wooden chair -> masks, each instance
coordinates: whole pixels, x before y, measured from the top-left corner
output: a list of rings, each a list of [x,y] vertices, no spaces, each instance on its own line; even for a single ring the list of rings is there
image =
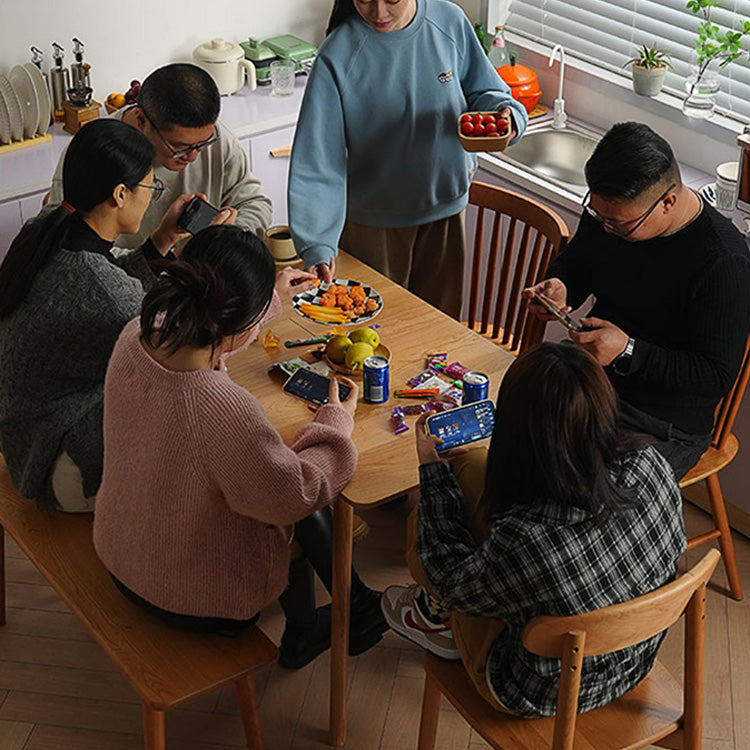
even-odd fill
[[[713,539],[718,539],[727,576],[731,596],[739,602],[743,597],[741,583],[724,501],[717,473],[733,460],[739,449],[738,439],[731,431],[750,376],[750,337],[748,337],[743,361],[737,378],[732,389],[718,405],[711,444],[695,466],[682,479],[679,483],[681,490],[705,479],[715,528],[688,540],[688,550]]]
[[[522,636],[525,648],[538,655],[561,659],[562,667],[555,718],[527,719],[498,711],[481,698],[460,662],[452,662],[427,654],[424,662],[426,674],[418,750],[433,750],[435,741],[441,692],[491,747],[500,750],[527,750],[550,747],[556,750],[610,750],[623,747],[632,750],[653,744],[663,747],[697,750],[701,745],[703,700],[703,657],[706,585],[719,559],[719,551],[712,548],[698,564],[674,582],[628,602],[570,617],[538,616],[528,623]],[[684,697],[677,681],[658,660],[649,674],[636,688],[610,704],[586,713],[577,714],[579,684],[583,657],[616,651],[644,640],[671,626],[684,611],[686,615],[685,642]]]
[[[470,276],[470,291],[467,326],[513,353],[519,353],[541,342],[546,323],[528,314],[526,300],[521,298],[521,291],[543,279],[549,264],[566,245],[569,238],[569,231],[564,221],[553,211],[537,201],[503,188],[480,182],[472,182],[469,193],[469,204],[477,207],[477,211]],[[485,236],[485,212],[493,225],[487,243]]]
[[[0,462],[0,624],[5,624],[4,531],[8,532],[73,612],[142,698],[145,750],[165,750],[164,712],[200,695],[234,682],[249,749],[263,750],[260,719],[252,671],[277,659],[277,647],[256,627],[252,627],[236,638],[190,633],[170,626],[139,608],[120,593],[94,550],[92,539],[92,514],[44,514],[38,511],[33,502],[20,496],[13,486],[6,467]]]

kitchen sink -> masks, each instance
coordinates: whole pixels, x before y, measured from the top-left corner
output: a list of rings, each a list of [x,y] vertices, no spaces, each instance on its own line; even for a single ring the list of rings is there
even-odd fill
[[[585,187],[584,166],[602,136],[569,123],[565,129],[556,130],[547,124],[529,127],[521,140],[501,154],[503,158],[531,172],[545,177],[564,186],[576,186],[575,192],[581,192],[581,187]]]

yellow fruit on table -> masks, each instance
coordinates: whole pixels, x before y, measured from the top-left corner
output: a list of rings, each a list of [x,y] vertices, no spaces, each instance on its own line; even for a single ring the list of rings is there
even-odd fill
[[[327,342],[325,350],[326,356],[333,362],[337,364],[344,365],[347,351],[353,343],[346,335],[339,334],[334,336]]]
[[[126,104],[126,100],[124,95],[120,93],[116,94],[111,103],[118,108],[122,108]]]
[[[373,349],[376,349],[380,342],[379,334],[371,327],[363,327],[352,331],[349,335],[349,337],[353,343],[362,342],[369,344]]]
[[[369,344],[364,342],[353,342],[347,351],[345,361],[346,367],[352,370],[361,370],[363,366],[364,360],[368,357],[373,355],[374,351],[373,347]]]

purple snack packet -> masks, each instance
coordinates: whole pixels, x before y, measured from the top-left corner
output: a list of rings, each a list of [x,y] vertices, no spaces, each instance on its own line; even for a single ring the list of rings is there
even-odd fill
[[[411,416],[423,414],[425,410],[426,412],[427,404],[408,404],[402,407],[400,407],[405,415]]]
[[[447,366],[444,370],[444,374],[450,376],[450,377],[459,379],[462,378],[465,373],[469,371],[469,368],[465,367],[461,363],[456,361]]]
[[[392,414],[390,418],[394,429],[394,434],[397,435],[409,430],[409,426],[404,423],[404,411],[402,407],[394,407]]]
[[[431,367],[429,367],[418,374],[407,380],[407,384],[413,388],[417,387],[430,378],[438,374],[438,371]]]

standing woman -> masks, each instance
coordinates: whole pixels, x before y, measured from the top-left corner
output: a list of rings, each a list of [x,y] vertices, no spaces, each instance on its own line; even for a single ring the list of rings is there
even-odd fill
[[[142,247],[116,260],[111,251],[118,234],[136,232],[151,200],[159,197],[164,189],[153,176],[154,148],[134,127],[109,119],[90,122],[74,136],[67,151],[62,172],[64,202],[27,223],[14,240],[0,268],[0,447],[14,483],[23,496],[36,499],[41,510],[91,511],[102,473],[102,426],[104,377],[110,354],[125,323],[137,315],[144,292],[154,278],[147,261],[161,258],[183,234],[175,222],[190,196],[180,196]]]
[[[288,194],[290,224],[296,247],[307,269],[314,268],[326,280],[332,279],[338,246],[456,318],[460,314],[464,249],[463,213],[468,200],[468,189],[477,166],[476,157],[463,150],[456,132],[458,115],[467,110],[498,111],[509,121],[516,138],[523,133],[527,120],[526,109],[512,98],[510,91],[489,62],[467,17],[458,6],[445,0],[336,0],[326,38],[320,49],[305,92],[292,153]]]

